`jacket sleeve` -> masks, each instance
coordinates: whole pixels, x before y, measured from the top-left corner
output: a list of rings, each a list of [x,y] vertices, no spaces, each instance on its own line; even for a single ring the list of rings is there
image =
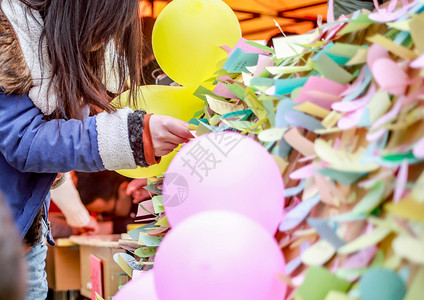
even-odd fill
[[[26,95],[4,94],[0,92],[0,151],[9,163],[15,168],[22,172],[50,173],[65,172],[72,170],[87,172],[97,171],[136,168],[135,163],[128,136],[128,114],[132,113],[131,109],[125,108],[111,114],[103,113],[93,117],[89,117],[82,121],[73,119],[69,120],[44,120],[44,116],[41,112]]]

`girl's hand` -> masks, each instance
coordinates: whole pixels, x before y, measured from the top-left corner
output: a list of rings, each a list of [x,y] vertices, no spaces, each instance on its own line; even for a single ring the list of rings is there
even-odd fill
[[[174,118],[169,116],[156,115],[152,115],[149,122],[150,130],[154,152],[155,156],[163,156],[168,154],[174,150],[178,145],[189,141],[190,138],[194,138],[190,132],[188,127],[188,123]]]

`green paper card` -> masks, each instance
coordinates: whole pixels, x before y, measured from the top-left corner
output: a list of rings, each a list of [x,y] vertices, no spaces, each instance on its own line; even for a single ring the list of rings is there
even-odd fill
[[[347,281],[338,277],[330,272],[330,271],[322,267],[313,267],[315,266],[309,268],[307,272],[304,280],[302,284],[296,292],[295,296],[295,300],[324,300],[331,291],[346,292],[349,288],[351,284]]]

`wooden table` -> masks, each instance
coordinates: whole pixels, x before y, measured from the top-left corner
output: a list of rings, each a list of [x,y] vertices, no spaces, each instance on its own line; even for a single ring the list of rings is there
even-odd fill
[[[105,300],[112,299],[118,290],[120,285],[126,283],[129,279],[129,277],[125,275],[120,275],[124,271],[114,262],[113,257],[115,253],[125,253],[125,250],[119,246],[120,234],[116,234],[114,235],[72,236],[70,238],[71,241],[80,246],[80,257],[81,287],[80,285],[81,294],[86,297],[91,298],[91,289],[93,284],[90,279],[90,255],[93,255],[100,259],[102,264],[102,277],[103,297]]]

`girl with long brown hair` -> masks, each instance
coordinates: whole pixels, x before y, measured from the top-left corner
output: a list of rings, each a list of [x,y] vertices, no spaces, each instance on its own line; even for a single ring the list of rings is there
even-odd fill
[[[49,243],[53,243],[47,225],[47,210],[50,199],[49,191],[57,173],[73,170],[87,172],[145,167],[158,161],[159,157],[167,154],[180,144],[192,137],[185,122],[167,116],[147,115],[143,110],[133,111],[129,107],[116,110],[109,104],[112,99],[129,87],[133,102],[142,101],[135,96],[136,87],[142,81],[141,70],[142,63],[140,22],[138,16],[138,0],[0,0],[0,189],[5,195],[14,215],[17,227],[28,246],[27,259],[29,271],[27,299],[46,299],[47,287],[44,270],[46,247],[43,243],[46,236]],[[99,108],[105,112],[93,116],[88,116],[90,106]]]

